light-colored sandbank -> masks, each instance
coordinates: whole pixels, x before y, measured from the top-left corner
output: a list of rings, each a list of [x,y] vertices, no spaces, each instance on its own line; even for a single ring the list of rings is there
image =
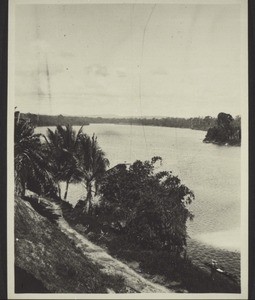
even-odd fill
[[[231,251],[235,251],[240,252],[241,242],[240,228],[235,228],[237,229],[222,231],[212,232],[199,234],[192,237],[194,239],[209,246],[210,246],[224,250]]]

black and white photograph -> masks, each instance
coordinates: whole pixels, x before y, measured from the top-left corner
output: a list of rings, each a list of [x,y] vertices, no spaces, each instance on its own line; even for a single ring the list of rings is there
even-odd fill
[[[241,299],[246,299],[248,291],[248,91],[247,0],[89,1],[14,0],[9,2],[8,107],[8,294],[10,299]]]

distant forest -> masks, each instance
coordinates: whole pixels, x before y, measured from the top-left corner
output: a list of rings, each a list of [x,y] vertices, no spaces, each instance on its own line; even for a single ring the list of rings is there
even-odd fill
[[[155,126],[170,127],[183,128],[187,128],[206,131],[211,128],[217,125],[217,119],[209,116],[204,117],[186,118],[176,118],[172,117],[158,118],[121,118],[89,117],[67,116],[59,115],[55,116],[45,115],[40,115],[28,113],[24,114],[21,113],[21,118],[29,119],[34,126],[51,126],[64,125],[68,124],[73,126],[77,126],[88,125],[94,123],[100,123],[121,124],[134,125]],[[240,117],[238,116],[232,121],[238,126],[240,126]]]
[[[88,125],[92,123],[103,123],[136,125],[155,126],[170,127],[185,128],[189,128],[199,130],[203,130],[207,131],[211,127],[213,127],[216,123],[216,119],[209,116],[204,117],[188,118],[175,118],[171,117],[163,118],[113,118],[91,117],[65,116],[61,115],[54,116],[44,115],[40,115],[28,113],[24,114],[25,113],[21,114],[21,118],[29,119],[34,126],[53,126],[71,124],[69,125],[75,126]]]

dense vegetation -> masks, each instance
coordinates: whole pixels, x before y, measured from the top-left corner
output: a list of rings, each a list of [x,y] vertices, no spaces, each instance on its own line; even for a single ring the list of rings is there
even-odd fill
[[[80,126],[89,125],[89,122],[83,117],[78,117],[58,115],[58,116],[43,115],[28,113],[25,114],[21,113],[21,118],[23,118],[29,120],[33,125],[34,126],[51,126],[64,125],[69,124],[75,126]]]
[[[34,127],[30,120],[15,117],[15,138],[14,143],[15,165],[15,179],[16,193],[24,197],[27,188],[39,194],[48,195],[57,195],[61,198],[60,182],[66,182],[64,200],[67,196],[69,183],[76,183],[80,182],[84,183],[87,189],[86,200],[84,206],[90,206],[92,195],[92,188],[97,191],[97,183],[105,171],[109,163],[99,145],[95,136],[91,137],[83,133],[81,127],[77,134],[70,125],[63,127],[58,125],[54,132],[48,128],[47,136],[40,134],[34,134]]]
[[[53,179],[52,174],[49,170],[50,163],[45,150],[41,142],[41,134],[34,134],[34,128],[31,123],[23,119],[15,118],[14,148],[15,160],[14,158],[15,172],[15,189],[17,194],[24,196],[26,188],[30,186],[34,183],[36,187],[41,193],[46,193],[47,186],[53,186]]]
[[[222,112],[218,114],[217,121],[216,125],[208,129],[208,131],[204,140],[204,142],[219,144],[236,145],[240,145],[241,143],[241,120],[240,116],[238,116],[234,119],[230,114],[222,113]]]
[[[209,116],[204,117],[186,118],[175,118],[171,117],[159,118],[126,118],[86,117],[77,117],[58,115],[59,116],[39,115],[28,113],[26,114],[22,114],[22,118],[30,119],[31,123],[35,126],[53,126],[69,124],[74,126],[78,126],[87,125],[93,123],[100,123],[123,124],[131,125],[158,126],[166,127],[187,128],[199,130],[207,130],[211,127],[215,125],[216,119]]]
[[[98,218],[104,225],[105,231],[109,232],[113,231],[126,249],[139,246],[139,248],[144,249],[166,250],[180,254],[186,245],[186,221],[193,217],[186,206],[190,204],[194,197],[193,193],[185,186],[180,182],[179,178],[175,176],[170,172],[164,172],[154,173],[154,164],[162,158],[154,157],[151,162],[147,161],[143,162],[139,161],[134,162],[128,169],[125,165],[120,165],[108,172],[101,183],[100,191],[102,195],[98,213]]]

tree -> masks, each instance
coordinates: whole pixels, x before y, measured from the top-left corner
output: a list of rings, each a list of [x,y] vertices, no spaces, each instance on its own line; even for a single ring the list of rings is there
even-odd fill
[[[237,116],[234,120],[233,118],[230,114],[222,113],[222,112],[218,114],[217,121],[217,125],[210,128],[209,128],[205,137],[204,142],[210,142],[218,144],[240,145],[241,141],[241,120],[240,116]]]
[[[34,128],[29,121],[16,117],[15,120],[14,147],[14,151],[15,181],[15,189],[17,194],[24,196],[29,180],[34,180],[40,187],[41,192],[44,192],[46,186],[52,186],[52,177],[49,168],[48,161],[42,146],[40,134],[34,134]]]
[[[48,128],[46,140],[48,145],[49,155],[51,158],[51,170],[54,175],[55,181],[58,185],[59,197],[61,197],[61,192],[59,183],[62,181],[66,183],[66,186],[64,196],[64,200],[68,199],[67,198],[68,189],[70,182],[79,182],[81,179],[81,172],[79,167],[79,163],[77,155],[78,146],[80,135],[82,135],[82,126],[79,130],[77,134],[70,125],[63,126],[58,125],[55,132]]]
[[[231,122],[233,121],[233,117],[229,114],[227,114],[222,112],[218,114],[217,119],[217,123],[219,127],[221,127],[226,128],[226,129],[230,127]]]
[[[154,173],[154,164],[159,158],[143,162],[137,161],[132,164],[129,169],[124,165],[119,165],[112,169],[107,171],[101,183],[100,192],[102,195],[100,203],[98,219],[115,233],[128,239],[128,246],[137,245],[145,249],[170,250],[176,253],[180,253],[186,244],[186,221],[193,218],[187,207],[194,198],[194,194],[186,186],[182,184],[179,178],[175,176],[170,172],[165,172]]]
[[[82,180],[85,185],[87,192],[86,201],[87,209],[88,213],[91,213],[93,202],[93,191],[96,196],[97,192],[99,183],[105,173],[106,169],[109,165],[109,161],[105,156],[105,154],[99,146],[96,138],[94,134],[91,138],[85,134],[79,135],[78,156],[80,167]],[[94,191],[92,190],[94,186]]]

